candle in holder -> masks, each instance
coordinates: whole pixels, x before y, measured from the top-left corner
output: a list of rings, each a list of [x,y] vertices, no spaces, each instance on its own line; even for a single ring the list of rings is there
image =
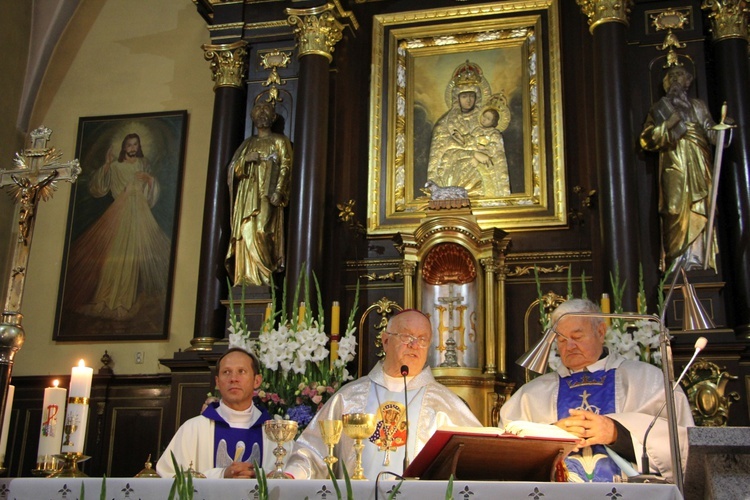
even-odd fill
[[[15,385],[9,385],[7,395],[5,413],[2,425],[2,429],[0,437],[0,464],[5,465],[6,449],[8,440],[10,419],[15,389]]]
[[[54,379],[52,387],[45,388],[44,395],[39,444],[37,456],[37,469],[41,471],[56,470],[56,460],[54,456],[60,454],[63,431],[63,417],[65,413],[65,408],[67,393],[66,389],[58,387],[59,381]]]
[[[85,366],[84,361],[80,360],[78,366],[72,368],[71,380],[68,403],[63,429],[63,440],[61,448],[61,453],[83,453],[89,406],[89,399],[93,374],[93,368]]]
[[[340,306],[338,301],[334,301],[332,305],[331,316],[331,332],[330,355],[330,368],[333,369],[335,360],[338,358],[338,343],[340,339]]]

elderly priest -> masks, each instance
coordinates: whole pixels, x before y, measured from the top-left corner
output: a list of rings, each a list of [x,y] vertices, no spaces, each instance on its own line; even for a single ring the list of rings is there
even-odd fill
[[[439,426],[481,426],[479,422],[462,400],[447,388],[435,380],[426,364],[428,349],[431,344],[432,331],[429,319],[418,310],[405,310],[391,318],[382,339],[385,356],[368,374],[344,386],[324,405],[295,443],[294,451],[284,471],[295,478],[329,478],[329,473],[324,458],[327,454],[327,448],[323,441],[318,421],[329,419],[341,419],[344,414],[363,413],[376,415],[376,428],[370,437],[364,440],[363,462],[364,476],[373,481],[382,470],[402,475],[405,453],[413,459]],[[352,439],[343,435],[335,453],[339,460],[334,467],[338,467],[337,474],[342,477],[342,469],[338,466],[343,460],[350,475],[354,471],[356,457]],[[408,415],[404,404],[405,398],[408,402]]]
[[[551,323],[557,335],[557,343],[562,365],[557,371],[543,375],[522,386],[501,409],[500,415],[503,425],[516,419],[553,424],[568,431],[582,439],[581,448],[566,459],[570,481],[582,482],[599,481],[613,481],[614,476],[635,475],[634,463],[639,471],[644,438],[647,428],[659,411],[664,401],[664,382],[661,370],[644,362],[627,360],[618,355],[609,353],[604,346],[606,323],[599,317],[578,317],[564,313],[602,313],[592,301],[581,299],[571,299],[560,305],[551,315]],[[647,451],[652,472],[668,477],[672,475],[669,433],[666,414],[662,413],[650,433],[647,442]],[[687,427],[694,425],[688,401],[682,390],[677,389],[675,396],[681,454],[684,468],[687,457]]]

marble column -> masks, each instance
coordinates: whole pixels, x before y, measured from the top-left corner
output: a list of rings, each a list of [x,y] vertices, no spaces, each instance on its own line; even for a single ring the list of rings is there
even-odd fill
[[[298,56],[300,65],[294,136],[294,153],[289,210],[286,268],[287,285],[292,291],[304,263],[308,273],[312,271],[321,276],[327,167],[329,91],[329,69],[335,44],[341,40],[343,26],[334,15],[332,3],[318,7],[303,9],[286,9],[289,24],[293,26],[299,49]]]
[[[229,210],[230,200],[226,169],[233,153],[243,140],[244,134],[247,91],[243,79],[247,66],[246,41],[238,41],[230,44],[203,45],[205,59],[210,61],[215,94],[202,227],[202,235],[198,279],[195,324],[191,350],[210,350],[215,338],[223,338],[226,318],[226,308],[220,303],[228,294],[224,259],[229,241],[230,229]]]
[[[605,290],[609,288],[609,275],[619,271],[620,283],[627,280],[627,287],[623,296],[623,308],[627,311],[635,311],[640,255],[633,150],[634,139],[629,120],[628,80],[626,62],[628,16],[632,0],[576,0],[582,11],[587,16],[593,39],[594,63],[594,102],[595,112],[598,185],[600,196],[600,233],[605,267],[601,270]]]
[[[728,115],[739,126],[732,131],[733,138],[730,147],[725,150],[720,175],[719,193],[721,210],[717,216],[719,231],[724,231],[726,247],[721,249],[729,256],[722,261],[728,266],[724,274],[729,277],[730,291],[726,296],[731,301],[735,331],[741,338],[750,338],[750,274],[746,273],[750,266],[750,188],[750,97],[747,90],[750,83],[750,63],[748,59],[748,3],[744,0],[732,0],[719,2],[708,0],[703,3],[703,8],[709,11],[715,63],[718,101],[727,103]]]

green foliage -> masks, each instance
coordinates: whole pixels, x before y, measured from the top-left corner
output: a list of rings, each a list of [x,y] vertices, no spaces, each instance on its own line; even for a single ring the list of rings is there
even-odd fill
[[[174,500],[175,498],[179,500],[193,500],[194,491],[191,474],[187,474],[178,463],[172,451],[170,452],[171,458],[175,472],[175,477],[168,496],[168,500]]]
[[[258,483],[258,500],[268,500],[269,496],[268,491],[268,487],[266,474],[263,468],[259,466],[256,460],[253,460],[253,466],[254,470],[256,479]]]
[[[344,477],[345,485],[347,493],[347,500],[354,500],[352,486],[350,476],[345,464],[342,460],[342,464],[341,462]]]
[[[336,499],[341,500],[341,490],[338,484],[337,478],[336,477],[333,471],[332,465],[328,464],[328,470],[329,476],[333,484],[336,494]]]
[[[107,495],[106,490],[107,492],[106,483],[106,475],[103,475],[100,493],[100,500],[105,500],[107,499]]]
[[[400,489],[404,481],[402,478],[399,482],[388,495],[387,500],[394,500]]]
[[[452,473],[449,478],[445,496],[445,500],[452,500],[453,498],[453,487],[454,477]]]

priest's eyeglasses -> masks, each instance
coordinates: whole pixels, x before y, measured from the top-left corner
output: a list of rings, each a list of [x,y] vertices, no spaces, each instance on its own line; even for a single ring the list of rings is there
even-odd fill
[[[430,340],[426,337],[416,337],[412,335],[403,333],[404,334],[395,333],[386,331],[384,332],[391,336],[397,337],[402,344],[407,345],[411,345],[416,344],[420,348],[427,348],[430,344]]]

